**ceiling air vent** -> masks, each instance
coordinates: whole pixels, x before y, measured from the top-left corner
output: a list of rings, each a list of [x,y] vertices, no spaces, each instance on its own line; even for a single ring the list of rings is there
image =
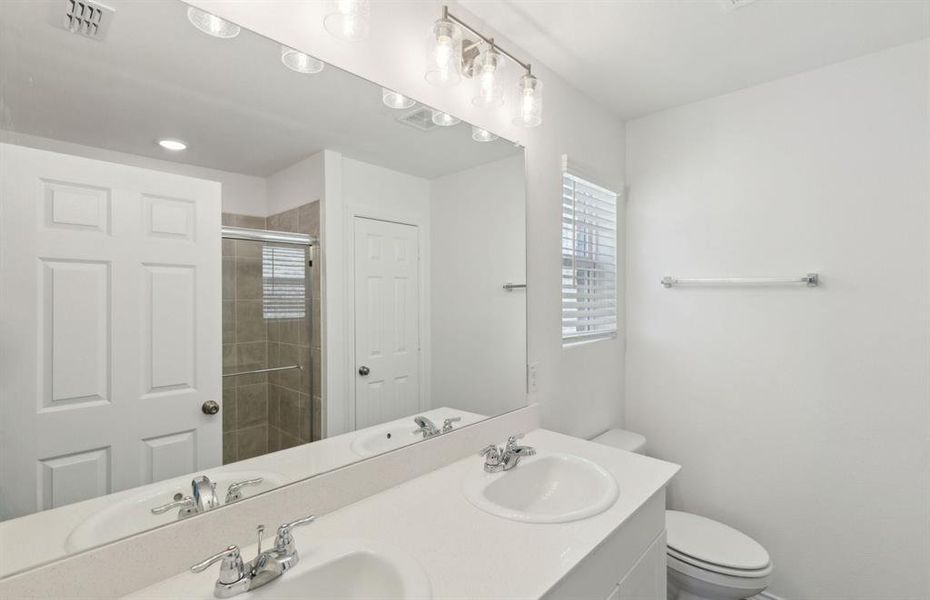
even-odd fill
[[[430,131],[438,127],[432,120],[432,110],[427,107],[421,106],[403,114],[397,118],[398,121],[422,131]]]
[[[65,14],[63,24],[65,28],[73,33],[97,40],[103,40],[115,10],[91,0],[66,0]]]

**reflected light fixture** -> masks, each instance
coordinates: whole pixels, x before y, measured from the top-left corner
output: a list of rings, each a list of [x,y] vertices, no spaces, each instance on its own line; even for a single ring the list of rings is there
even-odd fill
[[[495,47],[493,41],[481,52],[475,60],[472,76],[475,82],[475,94],[471,102],[476,106],[484,107],[495,106],[503,104],[503,91],[500,72],[503,67],[503,57]]]
[[[496,141],[500,137],[482,128],[476,126],[472,126],[472,134],[471,136],[474,141],[483,143]]]
[[[370,0],[328,0],[326,4],[326,11],[324,19],[324,27],[331,35],[342,40],[354,42],[366,39],[369,33],[370,5]]]
[[[433,23],[428,41],[427,54],[427,69],[425,75],[426,81],[432,85],[440,87],[448,87],[457,84],[460,80],[462,48],[462,36],[460,27],[449,18],[448,9],[444,5],[442,17]]]
[[[449,127],[459,124],[461,120],[450,114],[436,110],[432,110],[432,121],[436,126]]]
[[[416,103],[416,101],[390,89],[382,88],[382,101],[385,106],[394,109],[405,109],[413,107]]]
[[[516,125],[529,128],[539,126],[542,121],[542,83],[528,71],[521,77],[517,85],[514,103],[515,112],[512,122]]]
[[[156,143],[164,149],[175,152],[184,150],[187,148],[187,144],[181,140],[173,139],[161,139]]]
[[[240,26],[220,18],[208,12],[192,7],[188,7],[187,14],[189,20],[195,27],[201,31],[217,38],[229,39],[237,37],[241,30]]]
[[[318,59],[295,49],[282,45],[281,48],[281,62],[288,68],[296,72],[304,74],[315,74],[322,71],[325,63]]]

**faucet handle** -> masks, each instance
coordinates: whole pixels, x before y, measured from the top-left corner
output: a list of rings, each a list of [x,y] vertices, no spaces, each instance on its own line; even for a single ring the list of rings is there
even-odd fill
[[[443,423],[442,430],[443,432],[447,432],[452,430],[453,428],[452,424],[461,421],[463,417],[454,417],[452,418],[446,418]]]
[[[316,515],[312,515],[287,523],[280,525],[278,529],[274,545],[275,551],[289,553],[294,552],[293,543],[293,537],[290,532],[293,528],[311,523],[316,519]]]
[[[237,501],[242,499],[242,495],[241,491],[243,487],[261,484],[263,481],[263,477],[258,477],[251,479],[231,483],[228,488],[225,500],[226,504]]]
[[[244,578],[246,574],[244,564],[242,560],[239,547],[232,544],[226,549],[191,566],[190,570],[195,573],[199,573],[204,571],[217,562],[221,561],[220,573],[216,583],[226,585],[235,584]]]
[[[151,513],[157,515],[165,513],[175,508],[182,509],[192,507],[194,504],[194,499],[189,496],[182,498],[179,500],[155,507],[150,509]]]
[[[521,433],[509,436],[507,441],[506,448],[509,449],[516,445],[517,441],[524,438],[525,434]]]

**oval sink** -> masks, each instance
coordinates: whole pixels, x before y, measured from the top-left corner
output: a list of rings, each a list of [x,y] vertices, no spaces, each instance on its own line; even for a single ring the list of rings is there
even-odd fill
[[[613,476],[599,465],[585,458],[566,454],[541,452],[534,456],[524,458],[513,470],[497,473],[485,473],[477,463],[476,471],[467,478],[464,484],[464,495],[475,507],[497,516],[516,521],[535,523],[560,523],[583,519],[599,514],[614,504],[619,495],[619,488]]]
[[[422,433],[413,433],[417,426],[411,421],[406,420],[401,423],[391,423],[378,426],[359,432],[350,444],[351,450],[360,456],[370,456],[382,453],[414,443],[423,439]]]
[[[195,474],[163,481],[140,488],[127,494],[121,494],[112,503],[80,523],[66,538],[65,547],[70,552],[81,550],[123,538],[177,520],[178,511],[174,510],[158,515],[151,514],[151,508],[171,502],[176,493],[191,495],[191,480]],[[287,481],[282,475],[264,471],[208,471],[202,472],[216,483],[217,494],[222,502],[230,483],[262,477],[263,483],[243,488],[242,493],[244,498],[281,486]]]
[[[299,564],[274,581],[242,597],[249,597],[287,600],[294,599],[359,600],[426,600],[432,597],[431,586],[428,576],[414,559],[396,549],[372,542],[361,540],[341,540],[337,541],[322,541],[302,549]]]

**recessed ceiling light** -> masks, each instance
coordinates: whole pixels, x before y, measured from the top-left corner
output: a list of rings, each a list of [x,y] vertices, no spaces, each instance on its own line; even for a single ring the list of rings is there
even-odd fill
[[[293,71],[304,74],[315,74],[321,72],[324,67],[324,63],[318,59],[307,54],[283,45],[281,47],[281,60],[284,65]]]
[[[436,110],[432,110],[432,120],[434,124],[444,127],[454,126],[461,122],[460,120],[452,115]]]
[[[217,38],[229,39],[237,37],[241,30],[240,26],[220,18],[208,12],[193,7],[189,7],[187,13],[188,19],[195,27],[201,31]]]
[[[497,140],[498,136],[482,128],[476,126],[472,126],[472,139],[477,142],[491,142]]]
[[[405,109],[413,107],[416,103],[416,101],[390,89],[382,88],[382,100],[384,105],[393,109]]]
[[[182,151],[187,148],[187,144],[182,141],[174,139],[162,139],[158,141],[158,145],[167,150],[172,151]]]

